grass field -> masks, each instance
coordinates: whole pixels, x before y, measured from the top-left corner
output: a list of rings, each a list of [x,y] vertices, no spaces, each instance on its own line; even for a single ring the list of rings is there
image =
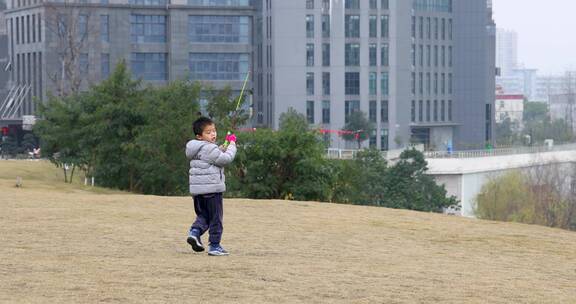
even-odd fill
[[[46,162],[17,161],[0,161],[0,302],[7,303],[576,303],[576,233],[536,226],[484,221],[441,215],[380,208],[309,202],[263,201],[238,199],[225,201],[223,246],[232,254],[226,257],[213,257],[193,252],[185,241],[187,230],[194,218],[191,198],[135,195],[62,183],[59,171]],[[23,188],[14,187],[16,176],[23,176]]]

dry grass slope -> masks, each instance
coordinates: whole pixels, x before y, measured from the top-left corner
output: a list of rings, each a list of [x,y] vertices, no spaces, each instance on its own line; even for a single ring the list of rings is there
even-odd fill
[[[192,199],[135,195],[63,184],[56,169],[43,162],[0,162],[0,302],[7,303],[362,303],[574,303],[576,296],[576,233],[535,226],[492,222],[390,209],[308,202],[225,200],[225,231],[223,244],[232,254],[226,258],[193,253],[185,241],[186,230],[193,219]],[[17,174],[24,179],[24,188],[14,187]]]

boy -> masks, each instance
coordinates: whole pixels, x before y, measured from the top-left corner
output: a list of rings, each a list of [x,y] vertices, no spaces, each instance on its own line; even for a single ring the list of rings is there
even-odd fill
[[[215,124],[210,118],[200,117],[193,124],[193,128],[196,139],[189,141],[186,146],[186,157],[190,160],[189,183],[190,192],[194,200],[194,207],[197,217],[190,229],[187,240],[194,251],[201,252],[205,249],[201,241],[201,235],[209,229],[209,255],[218,256],[229,255],[220,244],[223,228],[222,222],[223,216],[223,203],[222,194],[226,189],[225,184],[224,167],[232,162],[236,153],[235,134],[227,135],[226,139],[229,143],[228,147],[222,146],[218,147],[215,142],[217,135]]]

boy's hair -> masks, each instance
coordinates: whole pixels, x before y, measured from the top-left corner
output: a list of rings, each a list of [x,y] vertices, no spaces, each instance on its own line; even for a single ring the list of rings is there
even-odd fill
[[[199,118],[193,122],[193,130],[195,135],[201,135],[203,131],[206,126],[214,124],[214,123],[210,118],[206,117],[201,117]]]

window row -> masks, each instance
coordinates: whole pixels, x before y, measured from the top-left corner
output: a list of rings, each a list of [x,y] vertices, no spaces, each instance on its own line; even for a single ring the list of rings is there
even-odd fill
[[[248,72],[249,68],[249,54],[239,53],[189,53],[189,79],[194,80],[243,80]],[[133,52],[130,57],[130,65],[133,76],[145,80],[158,80],[156,81],[168,80],[168,53],[149,53]],[[110,74],[110,55],[106,53],[102,53],[100,57],[101,63],[101,67],[100,71],[102,79],[107,78]],[[89,58],[87,53],[82,53],[79,57],[79,68],[82,73],[88,73],[89,69]]]
[[[345,57],[344,61],[345,66],[360,66],[360,60],[361,52],[359,43],[345,43]],[[331,45],[328,43],[322,43],[322,66],[331,66]],[[368,50],[369,66],[377,66],[378,48],[377,43],[370,43]],[[315,66],[315,44],[310,43],[306,45],[306,66]],[[389,44],[383,43],[380,47],[380,66],[389,66]]]
[[[452,12],[452,0],[414,0],[413,4],[413,8],[417,11],[440,12]]]
[[[411,63],[413,67],[419,66],[422,67],[426,66],[429,67],[433,66],[436,67],[453,67],[453,46],[437,45],[420,45],[412,44],[411,47]]]
[[[355,112],[360,111],[360,100],[347,100],[345,103],[345,121],[347,122],[350,115]],[[331,113],[330,106],[330,100],[322,100],[322,111],[320,123],[325,124],[330,124],[330,117]],[[306,115],[308,123],[312,124],[316,124],[315,113],[315,101],[309,99],[306,103]],[[388,100],[381,100],[379,104],[380,106],[380,122],[385,123],[389,123],[389,111]],[[369,118],[370,122],[377,123],[378,104],[376,100],[369,100]]]
[[[435,73],[426,72],[428,73],[419,72],[418,74],[415,72],[411,72],[411,93],[414,94],[418,93],[419,95],[426,94],[453,94],[453,78],[452,73],[440,73],[434,72]]]
[[[411,106],[411,122],[447,122],[445,121],[451,122],[453,117],[453,109],[452,100],[425,100],[427,101],[419,100],[417,104],[416,101],[412,99]]]
[[[13,43],[17,44],[23,44],[41,42],[42,40],[42,17],[41,13],[37,13],[39,14],[35,14],[10,18],[8,22],[10,29],[10,36],[13,37]]]
[[[389,0],[369,0],[369,9],[377,9],[379,8],[385,10],[389,10]],[[361,9],[360,3],[364,1],[358,0],[345,0],[344,7],[347,9]],[[306,0],[306,9],[315,9],[315,2],[321,0]],[[326,10],[330,10],[330,4],[331,0],[322,0],[322,9]],[[378,7],[378,3],[380,3],[380,7]]]
[[[347,15],[345,17],[345,38],[360,38],[360,15]],[[305,17],[306,27],[306,38],[315,38],[315,15],[310,14]],[[369,37],[374,38],[378,37],[378,15],[370,15],[368,20],[369,24]],[[389,15],[380,15],[380,37],[385,38],[389,38]],[[330,38],[330,15],[324,13],[321,17],[322,38]]]
[[[345,72],[344,86],[346,95],[360,95],[360,72]],[[390,80],[389,72],[380,72],[380,94],[383,96],[387,96],[390,92],[390,88],[389,84]],[[311,72],[306,72],[306,92],[307,96],[315,96],[315,73]],[[331,87],[330,72],[322,72],[322,96],[329,96],[331,93]],[[369,72],[369,94],[374,96],[378,93],[377,89],[378,85],[377,74],[376,72]]]
[[[412,38],[426,39],[431,40],[431,39],[440,40],[453,40],[453,22],[451,18],[426,17],[422,16],[417,17],[412,15],[411,24],[411,34]]]

